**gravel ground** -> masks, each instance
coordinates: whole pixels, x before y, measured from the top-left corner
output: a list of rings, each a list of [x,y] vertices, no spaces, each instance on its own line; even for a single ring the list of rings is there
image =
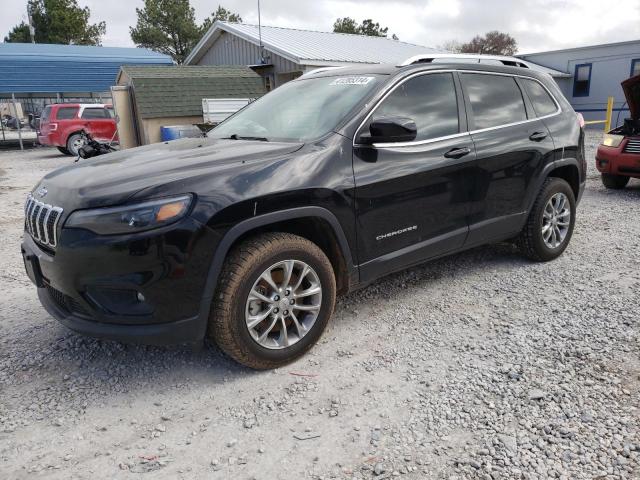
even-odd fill
[[[211,346],[197,353],[186,347],[152,348],[91,339],[71,333],[44,312],[23,270],[19,250],[24,194],[45,172],[72,161],[46,148],[29,152],[0,152],[0,292],[0,478],[79,478],[344,479],[405,477],[419,479],[544,479],[640,478],[640,335],[640,224],[638,215],[640,181],[634,180],[625,191],[606,191],[592,169],[571,245],[560,259],[546,264],[529,263],[505,243],[484,247],[396,274],[339,300],[335,317],[320,343],[308,355],[288,367],[271,372],[254,372],[236,365]],[[590,132],[587,145],[590,169],[599,135]]]

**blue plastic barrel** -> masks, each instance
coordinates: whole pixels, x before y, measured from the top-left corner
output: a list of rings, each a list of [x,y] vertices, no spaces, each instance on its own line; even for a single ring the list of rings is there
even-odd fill
[[[161,126],[161,141],[168,141],[177,139],[181,138],[180,131],[181,133],[181,126]]]
[[[201,136],[200,130],[196,126],[192,125],[176,125],[172,126],[161,126],[161,141],[168,141],[177,139],[182,138],[195,138]]]

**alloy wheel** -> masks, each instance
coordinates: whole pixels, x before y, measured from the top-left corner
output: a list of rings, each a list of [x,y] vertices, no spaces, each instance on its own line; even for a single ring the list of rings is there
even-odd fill
[[[560,192],[553,195],[548,201],[544,209],[542,219],[542,234],[545,245],[549,248],[555,249],[562,245],[566,237],[570,227],[571,221],[571,206],[568,197],[563,193]]]
[[[246,325],[253,339],[261,346],[270,349],[283,349],[295,344],[311,330],[319,315],[322,301],[322,288],[318,275],[313,268],[304,262],[297,260],[283,260],[266,269],[254,283],[246,300],[245,317]]]

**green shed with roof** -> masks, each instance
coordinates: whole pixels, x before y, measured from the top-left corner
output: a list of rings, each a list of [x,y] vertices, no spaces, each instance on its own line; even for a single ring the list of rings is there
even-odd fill
[[[265,91],[261,77],[248,67],[240,66],[130,66],[121,66],[112,95],[119,120],[118,128],[121,145],[124,148],[161,141],[160,130],[162,126],[177,125],[191,125],[203,122],[203,99],[254,99],[263,95]]]

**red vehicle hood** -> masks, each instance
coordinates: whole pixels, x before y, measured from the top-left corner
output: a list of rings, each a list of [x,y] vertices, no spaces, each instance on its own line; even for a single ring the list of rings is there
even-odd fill
[[[626,80],[621,83],[629,108],[632,120],[640,120],[640,75],[637,75]]]

